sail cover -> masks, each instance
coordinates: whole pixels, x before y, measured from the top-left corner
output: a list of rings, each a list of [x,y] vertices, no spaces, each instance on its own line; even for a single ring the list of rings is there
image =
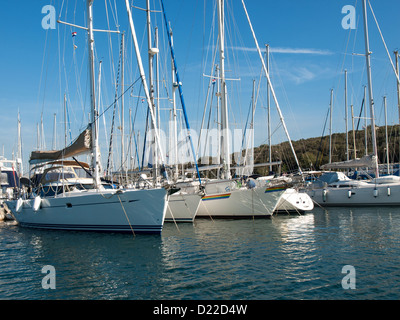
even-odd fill
[[[83,131],[75,141],[69,146],[61,150],[49,151],[34,151],[32,152],[29,160],[30,164],[35,164],[49,161],[53,161],[67,158],[90,152],[91,150],[91,130],[88,128]]]
[[[357,158],[352,160],[339,162],[330,163],[321,166],[321,169],[325,170],[328,169],[340,169],[355,168],[368,167],[372,168],[376,168],[377,164],[377,157],[372,154],[359,158]]]

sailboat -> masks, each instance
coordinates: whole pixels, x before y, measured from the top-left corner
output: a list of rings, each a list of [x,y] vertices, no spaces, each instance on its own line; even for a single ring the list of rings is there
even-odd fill
[[[256,178],[259,180],[266,180],[270,182],[270,184],[280,184],[285,183],[289,186],[281,196],[279,201],[274,211],[277,213],[304,213],[313,210],[314,204],[312,200],[308,194],[302,191],[297,187],[294,186],[292,177],[286,177],[264,176]],[[268,130],[269,158],[270,162],[265,164],[272,170],[272,162],[271,119],[270,96],[270,84],[268,81],[267,86],[267,90]],[[269,45],[266,45],[266,69],[269,73]],[[292,152],[296,160],[300,174],[302,173],[296,154],[292,147]],[[254,167],[253,151],[251,152],[251,156],[249,160],[251,167]],[[255,108],[253,106],[252,119],[252,123],[253,121]],[[254,141],[254,131],[251,131],[251,137]],[[253,83],[253,98],[255,94]],[[252,140],[252,147],[253,149],[254,142]],[[253,99],[253,105],[255,105],[254,97]],[[283,119],[281,118],[282,123],[284,123]],[[282,165],[280,161],[278,165]],[[290,141],[289,135],[287,135],[289,140]],[[263,164],[259,164],[260,167]]]
[[[244,183],[231,177],[229,131],[228,111],[227,102],[227,90],[225,74],[225,51],[224,0],[218,0],[217,5],[218,9],[219,49],[219,78],[221,91],[218,95],[220,100],[221,110],[221,158],[219,166],[221,170],[221,178],[210,180],[205,183],[205,194],[202,198],[201,204],[197,213],[197,217],[239,218],[264,217],[270,217],[273,213],[281,196],[286,191],[286,184],[278,186],[271,186],[265,181],[248,180]]]
[[[146,233],[161,233],[163,226],[167,204],[168,191],[162,187],[155,187],[147,189],[116,189],[100,179],[100,153],[99,155],[95,83],[94,50],[92,0],[86,0],[87,28],[80,27],[87,30],[88,40],[90,87],[91,121],[88,126],[79,136],[72,145],[57,151],[35,151],[31,153],[30,162],[33,170],[38,173],[36,182],[29,193],[23,194],[17,200],[5,201],[20,226],[47,229],[93,231]],[[81,154],[92,154],[91,172],[89,165],[78,161],[75,157]],[[130,24],[132,28],[132,38],[137,39],[133,27],[133,22],[130,18]],[[75,160],[64,160],[71,157]],[[127,3],[128,16],[130,10]],[[77,172],[83,170],[83,175]],[[141,73],[143,81],[145,75]],[[153,121],[155,116],[151,112]]]
[[[0,221],[7,220],[13,220],[12,215],[5,202],[7,200],[14,199],[14,195],[16,194],[16,190],[20,187],[20,174],[15,169],[22,164],[17,160],[9,160],[0,155]]]
[[[179,178],[177,145],[178,141],[177,134],[177,120],[176,91],[178,91],[187,130],[188,134],[187,138],[192,146],[190,131],[182,90],[182,84],[180,80],[174,51],[172,30],[169,26],[163,1],[161,1],[162,13],[165,25],[165,33],[167,36],[169,46],[167,50],[171,57],[171,72],[172,120],[170,124],[170,146],[169,163],[173,170],[166,166],[159,166],[159,157],[163,156],[161,151],[157,153],[151,150],[153,179],[147,179],[144,175],[142,180],[146,180],[146,184],[151,185],[156,185],[161,183],[165,178],[165,173],[168,177],[172,171],[171,183],[177,191],[170,195],[166,211],[165,222],[193,222],[195,218],[201,199],[201,193],[200,182],[196,181]],[[153,74],[154,64],[158,65],[156,58],[158,59],[160,53],[159,48],[152,45],[151,32],[150,1],[146,0],[147,24],[148,55],[149,69],[149,83],[150,89],[147,95],[153,110],[158,109],[158,115],[159,117],[160,100],[154,96],[156,90],[159,97],[160,89],[154,83],[159,83],[158,79],[154,80]],[[160,118],[158,118],[158,122],[152,125],[150,134],[156,133],[160,128]],[[132,22],[128,1],[126,2],[129,18]],[[156,41],[158,47],[158,36],[156,36]],[[196,158],[194,162],[197,168]],[[133,25],[131,22],[131,30]],[[159,174],[162,170],[163,174]],[[158,76],[158,71],[155,75]],[[156,107],[156,100],[158,104]]]
[[[375,178],[368,181],[363,181],[351,180],[342,174],[332,181],[326,181],[320,185],[316,184],[312,184],[307,188],[307,192],[315,202],[322,206],[369,206],[400,205],[400,177],[391,175],[379,177],[376,133],[374,129],[372,130],[372,138],[373,154],[359,159],[355,159],[341,162],[325,164],[322,169],[341,169],[367,167],[374,169]],[[371,128],[375,128],[374,104],[372,86],[371,63],[371,53],[369,47],[367,12],[366,0],[362,0],[363,9],[364,31],[368,87],[371,122]]]

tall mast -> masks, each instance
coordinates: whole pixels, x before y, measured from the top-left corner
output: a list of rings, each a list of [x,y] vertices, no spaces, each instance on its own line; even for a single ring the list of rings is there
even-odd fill
[[[128,170],[133,170],[132,159],[132,138],[133,134],[132,118],[132,108],[129,108],[129,137],[130,135],[129,142],[129,148],[128,146],[129,152],[129,163]]]
[[[224,0],[218,0],[218,14],[219,36],[220,60],[221,101],[221,125],[222,135],[221,140],[222,154],[223,173],[223,179],[230,179],[230,157],[229,134],[228,118],[227,101],[227,92],[225,74],[225,53],[224,44],[225,40],[224,27]]]
[[[133,43],[134,41],[135,52],[139,69],[140,76],[142,81],[143,87],[150,113],[153,128],[156,128],[156,117],[155,119],[153,104],[151,100],[145,74],[141,57],[138,43],[131,12],[130,7],[129,0],[125,0],[126,7]],[[159,135],[157,130],[154,130],[155,136],[156,144],[158,148],[162,164],[164,162],[164,157],[163,152],[160,141]]]
[[[40,136],[39,127],[39,123],[37,123],[37,150],[38,150],[42,149],[40,147]]]
[[[57,146],[56,148],[56,113],[54,113],[53,129],[53,142],[52,149],[55,150],[56,150]]]
[[[179,174],[178,161],[177,128],[177,120],[176,97],[176,89],[177,91],[179,85],[176,80],[174,62],[172,55],[171,56],[172,88],[172,100],[173,104],[172,117],[172,145],[174,158],[173,159],[173,164],[175,168],[174,176],[174,180],[176,181],[178,177]],[[171,47],[173,47],[173,34],[172,29],[170,26],[170,31]]]
[[[45,150],[46,148],[45,140],[44,136],[44,132],[43,117],[43,111],[41,114],[41,119],[40,136],[40,143],[42,150]]]
[[[346,159],[348,162],[349,158],[349,144],[348,125],[348,114],[347,95],[347,70],[345,70],[345,121],[346,139]]]
[[[18,173],[21,178],[23,174],[22,155],[22,146],[21,127],[20,114],[18,110],[17,124],[18,146],[17,155],[17,159]]]
[[[397,86],[397,99],[399,115],[399,125],[400,123],[400,84],[399,80],[396,80]],[[399,53],[398,51],[394,51],[395,56],[396,68],[396,72],[399,77],[399,60],[398,62]]]
[[[155,104],[154,91],[154,75],[153,77],[154,69],[154,55],[159,51],[155,48],[153,48],[152,44],[151,21],[150,0],[146,1],[147,25],[147,32],[148,48],[149,70],[149,92],[151,103],[151,107],[155,116],[155,122],[153,125],[152,121],[150,127],[152,130],[152,139],[155,139],[155,131],[158,131],[157,127],[157,117]],[[153,148],[153,155],[154,179],[157,179],[158,165],[158,155],[157,148]]]
[[[124,133],[124,68],[125,70],[124,63],[124,54],[125,48],[124,33],[122,33],[121,36],[121,96],[121,147],[121,172],[125,171],[125,166],[124,162],[125,154]]]
[[[387,118],[387,111],[386,96],[384,96],[383,99],[384,106],[385,122],[385,131],[386,151],[387,169],[387,174],[390,174],[390,169],[389,154],[389,150],[388,135]]]
[[[260,49],[258,43],[255,33],[253,28],[245,5],[244,0],[242,0],[242,4],[249,24],[253,37],[259,56],[260,59],[264,70],[265,75],[268,81],[268,82],[274,102],[276,106],[279,116],[290,146],[297,165],[299,169],[299,171],[302,175],[302,171],[293,145],[288,131],[285,123],[283,115],[280,108],[279,103],[276,96],[275,91],[272,85],[270,78],[269,73],[267,69]]]
[[[174,50],[171,39],[168,26],[166,14],[164,6],[163,1],[161,0],[162,11],[163,13],[166,30],[168,36],[168,40],[170,47],[171,54],[175,72],[176,81],[178,86],[179,96],[182,108],[182,110],[186,126],[187,132],[187,137],[189,141],[192,152],[194,158],[194,162],[200,185],[201,183],[201,179],[196,158],[196,154],[194,148],[193,141],[191,135],[191,131],[186,110],[186,108],[183,95],[182,84],[179,76]],[[182,173],[183,171],[183,162],[182,164]]]
[[[370,109],[371,124],[372,138],[373,154],[376,160],[375,169],[375,177],[378,178],[379,176],[378,160],[377,149],[376,132],[375,127],[374,104],[372,85],[371,65],[371,61],[370,57],[371,53],[369,49],[368,27],[367,18],[367,13],[366,0],[363,0],[362,4],[363,4],[364,29],[365,39],[365,51],[367,69],[368,89]]]
[[[353,143],[354,159],[358,158],[357,157],[356,146],[356,138],[354,126],[354,114],[353,105],[351,105],[351,109],[352,123],[352,127]]]
[[[67,146],[67,117],[66,102],[67,104],[66,94],[64,94],[64,148],[68,147]]]
[[[161,120],[160,119],[160,88],[159,83],[160,85],[159,70],[160,72],[159,63],[159,54],[156,54],[156,77],[155,81],[156,85],[155,84],[155,89],[157,93],[156,100],[157,101],[156,106],[156,117],[157,129],[160,135]],[[159,40],[158,27],[155,27],[155,46],[156,52],[159,52]]]
[[[92,166],[94,170],[94,180],[95,188],[100,186],[99,165],[98,135],[96,123],[97,112],[96,107],[95,84],[95,76],[94,53],[94,47],[93,24],[93,14],[92,10],[93,0],[87,0],[87,15],[88,37],[89,68],[90,80],[90,91],[91,113],[91,118],[92,142]]]
[[[367,118],[368,112],[367,114],[366,99],[366,86],[364,86],[364,97],[363,95],[364,103],[364,124],[365,130],[364,134],[365,138],[365,155],[368,155],[368,129],[367,122],[368,122]]]
[[[333,89],[331,89],[330,102],[330,131],[329,148],[329,163],[332,163],[332,122],[333,104]]]
[[[268,136],[269,156],[269,162],[272,162],[272,143],[271,126],[271,122],[270,124],[271,118],[270,99],[270,91],[269,82],[267,85],[267,103],[268,123]],[[269,68],[270,62],[270,58],[269,53],[270,53],[269,49],[269,45],[267,43],[266,47],[266,51],[267,55],[266,60],[266,68],[269,73],[270,71],[270,66]],[[271,173],[272,171],[272,166],[270,163],[269,170]]]
[[[397,78],[396,82],[397,86],[397,101],[398,105],[399,119],[399,126],[400,124],[400,89],[399,72],[399,60],[398,62],[399,53],[398,51],[394,51],[396,64],[396,68]],[[399,152],[399,164],[400,162],[400,151]],[[400,146],[399,149],[400,150]]]

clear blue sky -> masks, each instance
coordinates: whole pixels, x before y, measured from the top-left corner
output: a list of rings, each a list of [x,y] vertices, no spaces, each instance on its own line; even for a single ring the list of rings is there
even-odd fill
[[[335,89],[333,132],[344,132],[344,69],[348,69],[348,104],[354,104],[355,114],[359,113],[366,78],[364,57],[351,54],[364,52],[361,1],[349,0],[258,1],[247,0],[246,4],[259,42],[262,47],[267,43],[271,46],[271,75],[285,120],[293,140],[321,135],[330,97],[330,89]],[[9,1],[2,3],[0,24],[2,33],[0,57],[1,74],[0,79],[0,147],[9,159],[17,144],[17,111],[21,113],[24,162],[36,145],[36,127],[43,112],[46,147],[52,147],[53,113],[57,113],[57,140],[60,147],[64,129],[62,97],[67,91],[72,138],[76,137],[86,123],[89,110],[85,34],[83,30],[57,24],[55,30],[44,30],[41,24],[45,14],[41,13],[43,6],[50,4],[56,8],[56,18],[85,26],[84,0],[68,1],[35,0],[31,1]],[[213,25],[212,20],[214,1],[188,0],[164,0],[167,14],[174,31],[174,42],[179,70],[183,79],[183,89],[192,127],[198,130],[203,110],[206,80],[201,74],[208,73],[214,43],[210,43]],[[240,81],[231,81],[228,88],[233,111],[230,120],[233,126],[242,127],[245,123],[251,96],[252,79],[258,80],[261,66],[240,0],[228,0],[226,5],[227,35],[227,78],[240,78]],[[377,123],[383,126],[382,96],[387,94],[388,104],[389,124],[398,124],[395,78],[374,21],[369,9],[369,29]],[[400,48],[400,2],[392,0],[372,0],[371,4],[376,15],[392,58],[394,49]],[[114,85],[109,35],[96,32],[96,69],[99,60],[103,60],[102,97],[104,108],[113,102]],[[107,29],[106,2],[111,30],[118,24],[121,31],[128,31],[124,1],[94,0],[94,23],[96,29]],[[266,142],[265,92],[260,91],[260,110],[256,117],[256,145]],[[345,4],[356,7],[356,29],[351,31],[342,29],[342,8]],[[126,84],[137,79],[137,71],[130,37],[128,33]],[[145,62],[147,43],[143,34],[145,13],[134,9],[134,18]],[[118,66],[119,35],[111,35],[115,73]],[[158,24],[162,39],[165,35],[160,13],[154,13],[152,17],[153,25]],[[274,119],[275,143],[285,139],[278,127],[275,112]],[[126,99],[126,109],[136,107],[137,99]],[[134,6],[145,7],[145,0],[134,1]],[[159,10],[159,2],[151,0],[152,6]],[[141,110],[137,115],[143,118],[145,112]],[[77,35],[73,40],[71,31],[76,31]],[[107,122],[113,114],[108,110]],[[103,154],[107,148],[103,146]]]

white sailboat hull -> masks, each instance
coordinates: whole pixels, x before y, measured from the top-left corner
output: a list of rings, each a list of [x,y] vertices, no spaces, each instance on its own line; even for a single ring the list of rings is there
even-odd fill
[[[270,217],[273,213],[281,196],[285,190],[281,188],[273,188],[257,187],[252,189],[244,188],[230,189],[226,187],[224,192],[208,193],[206,185],[206,196],[203,197],[198,211],[196,217],[232,218]]]
[[[275,211],[284,213],[295,212],[302,213],[313,210],[314,204],[311,198],[307,193],[303,192],[299,192],[293,188],[288,188],[282,195],[279,201]]]
[[[7,204],[19,224],[23,227],[27,227],[47,229],[91,231],[124,232],[147,233],[161,233],[167,206],[167,191],[163,188],[158,189],[148,189],[144,190],[134,189],[125,190],[121,193],[114,190],[97,191],[93,190],[68,194],[52,198],[43,198],[37,211],[34,210],[35,199],[23,200],[21,208],[17,210],[17,201],[8,201]]]
[[[400,184],[386,184],[376,185],[373,184],[365,186],[361,186],[357,188],[335,188],[329,187],[322,189],[316,189],[307,191],[312,200],[322,206],[395,206],[400,205]]]
[[[168,207],[165,218],[165,222],[193,222],[196,216],[201,200],[201,196],[197,194],[183,194],[179,192],[178,193],[172,194],[169,199],[168,203]]]

